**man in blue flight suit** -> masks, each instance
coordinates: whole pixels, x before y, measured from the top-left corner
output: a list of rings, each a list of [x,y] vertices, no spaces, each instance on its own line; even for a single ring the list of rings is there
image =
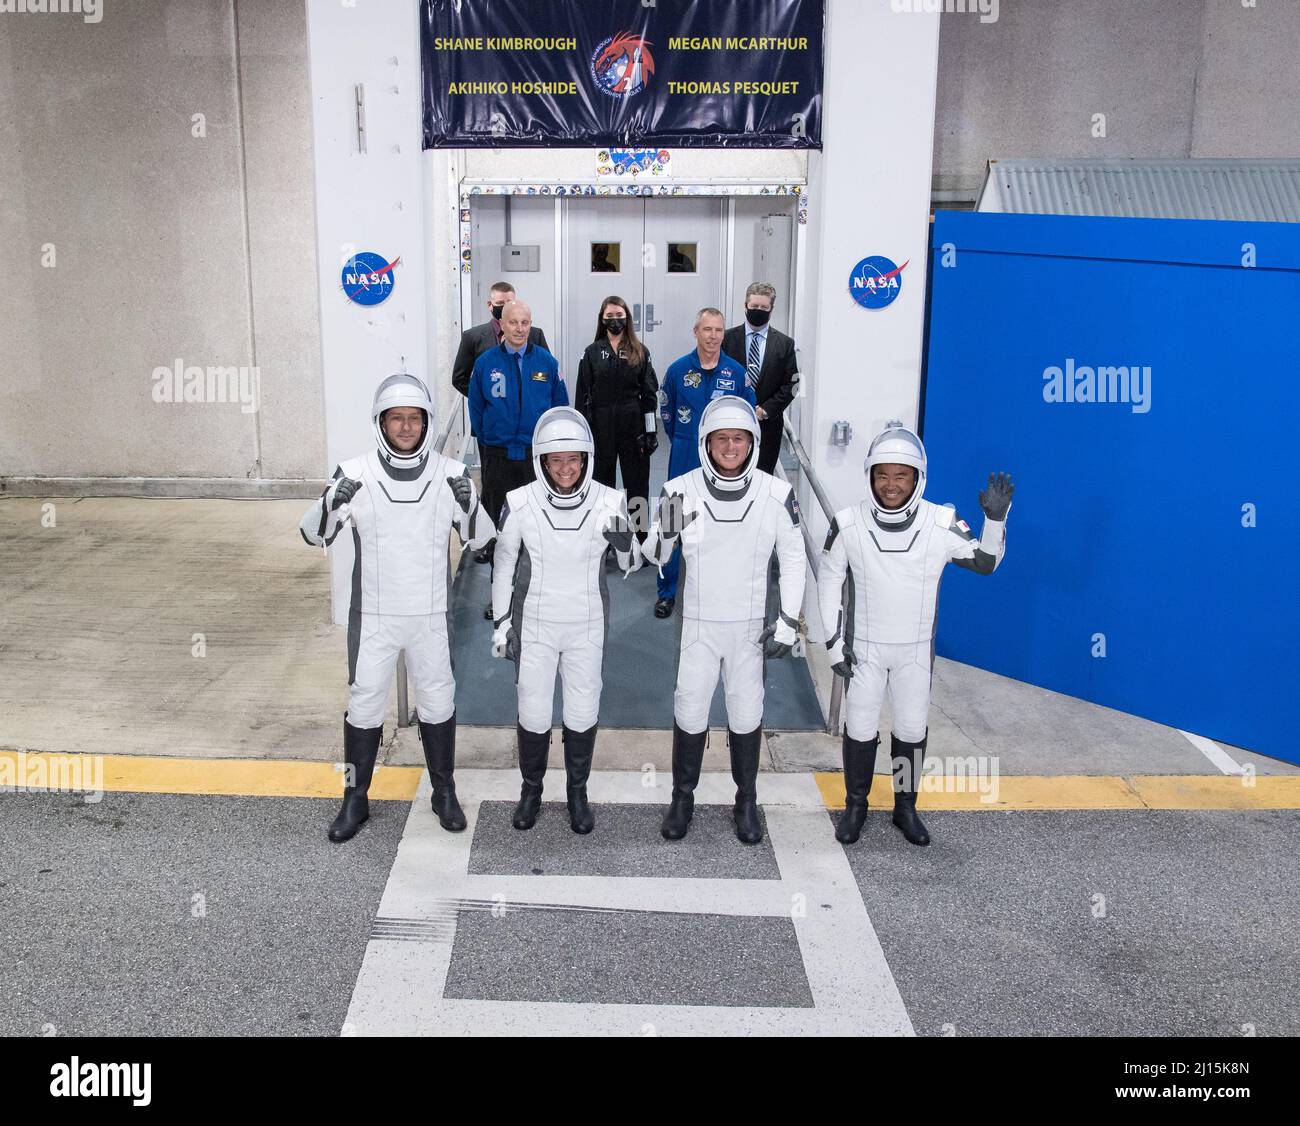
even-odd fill
[[[480,492],[484,508],[497,522],[507,493],[534,480],[531,440],[537,421],[548,408],[569,405],[568,394],[556,360],[550,352],[530,342],[531,310],[524,302],[512,301],[505,306],[501,315],[502,343],[483,352],[474,363],[467,394],[472,433],[479,441],[482,482]],[[490,620],[493,612],[490,602],[483,616]]]
[[[742,397],[754,407],[756,402],[753,388],[747,385],[744,365],[721,352],[726,320],[720,310],[708,306],[698,312],[693,332],[698,345],[695,350],[675,361],[667,370],[659,392],[660,414],[671,449],[668,476],[670,480],[699,467],[698,426],[705,407],[714,399],[727,395]],[[655,615],[660,618],[669,618],[674,608],[681,554],[679,545],[660,572]]]

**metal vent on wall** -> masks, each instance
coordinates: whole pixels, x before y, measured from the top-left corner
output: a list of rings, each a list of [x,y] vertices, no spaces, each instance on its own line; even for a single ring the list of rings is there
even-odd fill
[[[1084,159],[1064,160],[1024,159],[990,160],[977,210],[1010,213],[1289,222],[1300,222],[1300,159],[1279,158],[1207,159]]]

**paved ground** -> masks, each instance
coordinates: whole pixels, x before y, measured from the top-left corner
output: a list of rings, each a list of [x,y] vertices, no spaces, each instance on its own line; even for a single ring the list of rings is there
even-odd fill
[[[1293,875],[1300,820],[1298,811],[1110,811],[933,813],[925,817],[935,841],[928,850],[905,848],[885,816],[871,817],[862,841],[845,852],[918,1034],[975,1035],[1241,1036],[1247,1026],[1264,1036],[1300,1034],[1300,1004],[1293,984],[1300,979],[1300,947],[1294,927],[1300,916],[1300,889]]]
[[[319,800],[111,793],[89,805],[77,794],[0,794],[5,843],[0,868],[0,1035],[336,1034],[342,1025],[375,908],[396,851],[407,803],[378,803],[382,813],[367,828],[366,847],[345,851],[327,842],[322,829],[337,803]]]
[[[323,554],[302,542],[296,527],[308,501],[61,499],[52,501],[0,499],[0,569],[6,592],[0,603],[0,746],[64,752],[338,759],[341,755],[341,718],[346,702],[346,634],[328,623],[328,573]]]
[[[385,791],[409,798],[374,802],[372,819],[354,841],[339,847],[323,839],[334,799],[108,792],[90,805],[77,793],[0,793],[6,844],[0,863],[0,1034],[661,1034],[701,1033],[992,1035],[1294,1035],[1300,1032],[1294,845],[1300,826],[1300,788],[1288,777],[1265,786],[1252,809],[925,809],[935,844],[914,849],[874,810],[859,844],[840,847],[826,803],[836,777],[766,772],[761,779],[766,841],[747,849],[731,835],[728,776],[705,774],[695,826],[685,842],[670,844],[656,834],[669,779],[637,773],[598,773],[591,786],[599,824],[589,838],[572,835],[554,782],[536,829],[520,834],[507,823],[518,780],[513,771],[464,769],[459,784],[472,825],[460,835],[436,827],[417,771],[389,768]]]

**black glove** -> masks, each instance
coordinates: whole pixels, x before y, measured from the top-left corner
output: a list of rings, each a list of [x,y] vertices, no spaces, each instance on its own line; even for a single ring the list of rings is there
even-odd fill
[[[467,475],[457,477],[447,477],[447,482],[458,504],[465,513],[469,513],[472,496],[472,487]]]
[[[857,659],[851,648],[844,644],[842,639],[832,644],[828,643],[828,651],[833,662],[831,667],[833,673],[842,677],[847,683],[853,676],[852,666],[857,663]]]
[[[350,503],[358,490],[364,484],[358,480],[354,480],[343,477],[335,489],[331,504],[331,510],[336,510],[346,503]]]
[[[1005,520],[1012,500],[1014,489],[1010,475],[1005,473],[990,473],[987,490],[979,493],[979,503],[987,518],[999,521]]]
[[[641,453],[646,456],[651,456],[657,451],[658,445],[657,435],[653,432],[646,432],[638,435],[637,440],[638,447]]]
[[[792,644],[776,640],[776,636],[778,629],[778,623],[773,623],[765,628],[759,636],[757,642],[763,649],[764,659],[779,659],[788,655],[792,650]]]
[[[613,513],[603,531],[603,536],[607,543],[617,552],[626,554],[630,552],[632,548],[633,531],[629,522],[622,517],[621,513]]]
[[[672,539],[680,535],[697,517],[698,513],[685,510],[685,497],[681,494],[673,494],[666,498],[661,509],[661,530],[665,538]]]

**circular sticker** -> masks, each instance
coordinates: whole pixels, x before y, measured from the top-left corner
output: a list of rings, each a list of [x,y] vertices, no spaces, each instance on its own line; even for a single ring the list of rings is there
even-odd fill
[[[849,293],[860,306],[870,309],[882,309],[891,304],[901,292],[902,273],[908,262],[899,267],[889,258],[882,256],[871,256],[861,260],[852,270],[849,282]]]
[[[395,267],[400,261],[400,257],[390,263],[381,255],[371,252],[358,252],[346,261],[342,269],[341,284],[346,296],[355,303],[367,306],[377,305],[387,299],[393,290],[395,282]]]

